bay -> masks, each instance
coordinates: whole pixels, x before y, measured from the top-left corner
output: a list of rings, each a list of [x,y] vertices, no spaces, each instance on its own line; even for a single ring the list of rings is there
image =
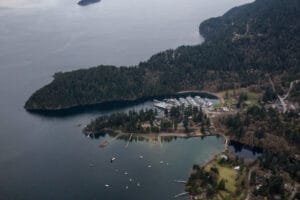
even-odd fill
[[[199,23],[207,18],[221,15],[230,8],[251,1],[247,0],[189,0],[185,1],[173,0],[155,0],[151,1],[141,0],[103,0],[99,3],[85,7],[79,7],[74,0],[1,0],[0,5],[0,145],[0,199],[119,199],[167,199],[183,190],[183,185],[174,184],[172,179],[182,179],[187,178],[193,164],[201,164],[223,148],[222,139],[213,137],[188,139],[179,139],[162,145],[150,142],[139,142],[130,144],[128,149],[124,149],[124,141],[118,140],[105,150],[99,148],[100,140],[91,140],[83,135],[78,124],[86,124],[96,116],[130,108],[118,108],[111,110],[86,112],[79,114],[60,117],[36,115],[26,112],[23,108],[24,103],[34,91],[51,81],[54,73],[58,71],[66,71],[103,64],[122,65],[134,65],[149,58],[152,54],[181,45],[195,45],[201,43],[203,39],[198,32]],[[128,180],[114,172],[115,167],[130,171],[141,183],[141,188],[123,189]],[[143,154],[153,166],[149,171],[137,157],[139,153]],[[157,162],[162,159],[174,163],[168,168],[162,168]],[[117,154],[118,158],[114,165],[110,164],[110,157]],[[109,191],[103,185],[107,183],[112,185]]]

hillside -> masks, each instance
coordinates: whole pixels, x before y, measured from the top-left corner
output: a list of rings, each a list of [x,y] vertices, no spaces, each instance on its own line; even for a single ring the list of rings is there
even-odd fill
[[[258,0],[253,3],[234,8],[229,11],[223,16],[207,20],[200,25],[200,32],[205,37],[205,41],[202,45],[180,47],[175,50],[168,50],[152,56],[149,60],[134,67],[127,67],[101,66],[69,72],[55,74],[52,82],[35,92],[24,105],[27,110],[54,110],[98,103],[121,100],[135,100],[141,98],[174,93],[183,90],[199,90],[216,91],[258,84],[262,86],[267,82],[265,74],[271,74],[280,78],[284,73],[286,82],[300,77],[300,69],[299,65],[300,51],[300,0]],[[292,94],[300,94],[296,92]]]

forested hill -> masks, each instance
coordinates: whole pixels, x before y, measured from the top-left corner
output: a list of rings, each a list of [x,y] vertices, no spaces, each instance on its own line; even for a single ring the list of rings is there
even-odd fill
[[[52,110],[117,100],[134,100],[140,98],[173,93],[178,91],[195,89],[212,91],[216,91],[236,87],[242,87],[266,81],[265,74],[284,74],[292,78],[299,78],[300,70],[299,62],[300,54],[300,0],[258,0],[253,3],[238,7],[232,9],[223,16],[207,20],[200,25],[200,32],[206,39],[203,44],[195,46],[182,46],[175,50],[168,50],[152,56],[149,60],[134,67],[127,67],[101,66],[69,72],[55,74],[52,82],[34,93],[26,103],[25,108],[29,110],[43,109]]]

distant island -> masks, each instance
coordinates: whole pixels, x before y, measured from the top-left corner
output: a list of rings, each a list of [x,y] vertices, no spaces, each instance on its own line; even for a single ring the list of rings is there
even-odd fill
[[[252,86],[264,91],[269,83],[265,75],[270,74],[275,77],[275,87],[282,87],[281,91],[288,88],[290,81],[299,79],[300,75],[299,61],[300,55],[300,47],[299,43],[300,37],[299,12],[299,0],[258,0],[254,2],[232,9],[222,16],[204,21],[200,26],[200,32],[205,38],[205,42],[200,45],[190,46],[182,46],[174,50],[168,50],[154,55],[147,61],[132,67],[99,66],[87,69],[82,69],[69,72],[59,72],[54,75],[54,80],[34,93],[25,104],[25,108],[30,111],[39,110],[57,110],[114,101],[129,101],[149,97],[172,94],[180,91],[193,90],[201,90],[216,92],[237,88]],[[292,91],[291,98],[299,102],[300,96],[298,92]]]
[[[82,0],[77,3],[77,4],[81,6],[85,6],[96,3],[100,2],[102,0]]]

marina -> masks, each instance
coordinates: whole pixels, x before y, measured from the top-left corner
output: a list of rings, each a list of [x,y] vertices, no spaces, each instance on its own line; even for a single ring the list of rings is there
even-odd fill
[[[199,96],[191,97],[192,96],[188,96],[186,97],[172,98],[168,98],[161,100],[153,100],[153,105],[157,108],[165,110],[169,110],[173,107],[179,107],[184,106],[182,107],[187,107],[192,106],[190,107],[207,108],[211,108],[214,104],[211,99],[205,98],[203,98]]]

